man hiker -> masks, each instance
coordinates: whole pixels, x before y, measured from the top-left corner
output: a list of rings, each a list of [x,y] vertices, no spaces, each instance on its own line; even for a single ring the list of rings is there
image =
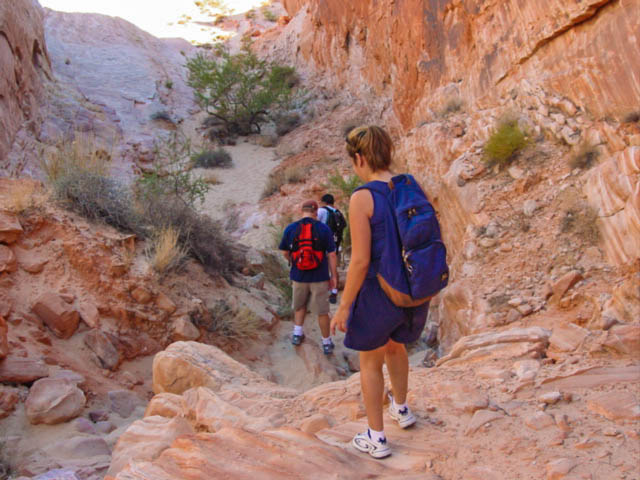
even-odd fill
[[[292,305],[294,312],[294,328],[291,343],[296,346],[301,344],[304,339],[303,326],[307,308],[318,315],[318,321],[322,336],[323,352],[326,356],[333,352],[334,345],[330,335],[329,302],[329,288],[336,290],[337,284],[337,267],[336,248],[331,230],[324,224],[317,220],[318,203],[309,199],[302,204],[302,218],[286,227],[279,248],[290,264],[290,276],[293,286],[293,295]]]
[[[318,220],[327,225],[331,230],[333,234],[333,238],[336,245],[336,250],[338,256],[339,254],[343,236],[343,232],[346,226],[346,221],[344,216],[341,211],[334,207],[334,197],[330,194],[326,194],[321,197],[321,206],[318,211]],[[337,304],[338,282],[338,278],[336,277],[335,287],[332,290],[328,301],[333,304]]]

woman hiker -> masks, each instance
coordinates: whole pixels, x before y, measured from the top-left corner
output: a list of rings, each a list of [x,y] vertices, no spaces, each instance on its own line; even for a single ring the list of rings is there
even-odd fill
[[[416,341],[424,328],[430,302],[414,308],[401,308],[394,305],[381,288],[376,277],[386,235],[384,218],[386,212],[391,206],[381,194],[362,187],[352,194],[349,206],[349,221],[352,243],[352,252],[344,290],[338,309],[331,322],[331,330],[335,333],[336,327],[346,333],[344,343],[346,347],[359,351],[361,374],[361,387],[368,423],[368,430],[353,437],[352,443],[355,448],[376,458],[383,458],[391,454],[384,432],[383,421],[384,381],[382,365],[386,363],[392,387],[389,410],[390,415],[403,429],[413,425],[416,419],[407,404],[408,377],[409,365],[405,344]],[[386,185],[393,176],[390,169],[393,144],[387,132],[376,126],[363,126],[351,130],[346,136],[346,149],[351,159],[355,174],[366,184],[377,182]]]

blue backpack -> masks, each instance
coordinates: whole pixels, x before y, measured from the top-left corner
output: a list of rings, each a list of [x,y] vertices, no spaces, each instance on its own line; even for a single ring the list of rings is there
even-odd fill
[[[361,187],[377,193],[384,197],[390,207],[385,214],[386,235],[384,248],[377,273],[378,280],[382,288],[394,304],[400,307],[412,307],[420,305],[428,301],[448,284],[449,271],[446,261],[446,248],[441,238],[440,228],[435,211],[420,186],[410,174],[404,174],[393,177],[388,183],[389,191],[380,183],[372,182]]]

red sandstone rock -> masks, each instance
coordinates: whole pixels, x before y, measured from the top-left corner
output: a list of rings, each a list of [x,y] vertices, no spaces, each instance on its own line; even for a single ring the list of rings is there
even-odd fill
[[[561,352],[570,352],[574,351],[582,344],[589,334],[589,331],[572,323],[561,325],[554,328],[551,336],[549,340],[550,346],[550,350]]]
[[[12,354],[8,356],[0,362],[0,383],[30,383],[38,379],[48,376],[49,372],[48,367],[43,363],[32,359],[24,358],[20,358]]]
[[[78,305],[77,309],[79,313],[81,320],[87,325],[92,328],[96,328],[99,327],[100,319],[100,315],[98,309],[94,303],[81,301]]]
[[[200,331],[196,328],[187,316],[181,316],[173,321],[173,339],[176,341],[193,341],[198,339],[201,335]]]
[[[172,315],[176,310],[176,306],[174,302],[167,296],[161,292],[157,296],[155,301],[157,306],[162,310]]]
[[[131,295],[137,302],[141,304],[145,304],[149,303],[152,299],[152,294],[147,290],[141,287],[136,287],[131,291]]]
[[[32,310],[59,338],[65,339],[71,337],[78,327],[79,319],[79,313],[58,295],[52,292],[48,292],[40,296],[33,305]]]
[[[9,354],[8,335],[8,327],[6,322],[4,318],[0,315],[0,361],[4,359]]]
[[[15,256],[12,250],[8,247],[4,245],[0,244],[0,273],[4,272],[11,273],[17,271],[17,261]]]
[[[554,300],[559,301],[562,297],[570,288],[584,278],[581,273],[577,271],[569,272],[553,283],[552,287],[553,294],[552,301]]]
[[[15,389],[3,386],[0,386],[0,420],[10,415],[13,411],[20,398],[17,389]]]
[[[118,351],[114,346],[107,335],[95,328],[84,337],[84,343],[95,355],[98,363],[101,368],[113,370],[120,364],[120,356]]]
[[[6,213],[0,211],[0,241],[9,244],[14,243],[20,236],[24,232],[18,218],[13,215]],[[0,151],[0,159],[2,159],[1,149]],[[3,120],[0,117],[0,122]],[[2,148],[0,143],[0,149]]]
[[[597,397],[590,399],[587,403],[588,408],[592,411],[610,420],[617,422],[628,420],[636,421],[640,419],[640,403],[634,394],[630,392],[625,393],[613,392],[609,392],[597,396]]]
[[[43,423],[51,425],[63,422],[73,418],[79,415],[84,407],[86,399],[84,393],[72,382],[62,379],[43,378],[35,382],[30,389],[29,394],[25,403],[25,411],[30,423],[35,424]]]

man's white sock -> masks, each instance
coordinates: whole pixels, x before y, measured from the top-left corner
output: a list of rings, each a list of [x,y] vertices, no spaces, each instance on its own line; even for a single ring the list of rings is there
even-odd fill
[[[323,336],[322,341],[323,345],[328,345],[333,343],[331,338],[330,336],[325,338]]]
[[[379,443],[385,441],[386,441],[386,437],[384,433],[384,431],[376,431],[370,428],[369,427],[368,431],[370,438],[375,441]]]
[[[336,289],[332,289],[331,292],[333,294],[337,294],[338,292],[338,290]]]
[[[400,404],[396,403],[395,398],[392,398],[393,408],[398,412],[402,411],[403,410],[408,406],[406,402],[402,404]]]
[[[303,327],[301,326],[295,325],[294,324],[293,335],[303,335]]]

